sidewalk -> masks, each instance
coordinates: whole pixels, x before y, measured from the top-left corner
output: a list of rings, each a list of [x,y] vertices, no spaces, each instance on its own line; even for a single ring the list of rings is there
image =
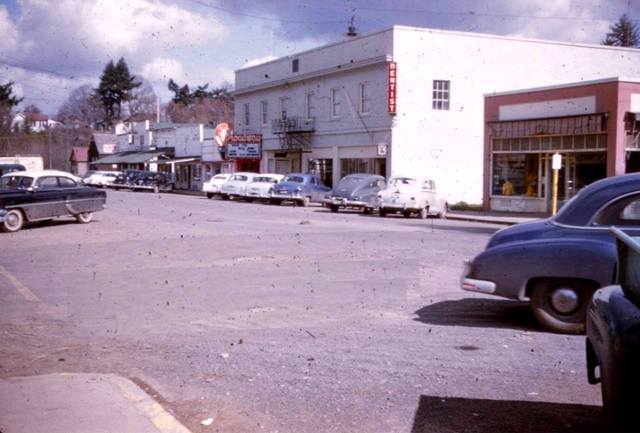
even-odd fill
[[[111,374],[62,373],[37,376],[20,377],[0,380],[0,432],[6,433],[190,433],[187,429],[140,388],[128,379]]]
[[[500,212],[489,212],[467,211],[449,211],[447,214],[447,218],[453,220],[458,220],[489,223],[505,225],[513,225],[526,222],[533,221],[537,219],[548,217],[550,215],[544,214],[530,214],[522,213]]]

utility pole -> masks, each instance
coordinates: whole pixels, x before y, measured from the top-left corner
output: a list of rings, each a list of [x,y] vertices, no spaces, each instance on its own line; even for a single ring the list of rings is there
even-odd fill
[[[157,114],[156,118],[156,122],[159,123],[160,123],[160,105],[159,96],[157,96],[156,101],[157,102],[156,107]]]
[[[51,169],[52,167],[52,162],[51,145],[52,137],[51,132],[51,128],[48,128],[47,131],[48,131],[47,138],[48,159],[48,168]]]

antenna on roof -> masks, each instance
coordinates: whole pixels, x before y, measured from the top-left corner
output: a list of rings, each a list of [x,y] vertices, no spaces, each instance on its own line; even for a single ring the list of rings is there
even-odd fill
[[[352,15],[351,19],[348,26],[348,30],[346,34],[346,36],[350,37],[354,37],[358,36],[357,28],[355,26],[355,15]]]

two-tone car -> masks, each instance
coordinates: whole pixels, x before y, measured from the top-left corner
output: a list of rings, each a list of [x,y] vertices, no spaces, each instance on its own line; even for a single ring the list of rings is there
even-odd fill
[[[208,181],[203,183],[202,190],[205,194],[207,198],[211,199],[216,196],[221,196],[221,186],[228,181],[232,174],[228,173],[221,173],[213,176]]]
[[[378,207],[378,195],[382,189],[386,188],[386,181],[384,177],[379,175],[359,173],[360,174],[351,174],[342,178],[331,192],[323,201],[324,206],[328,208],[333,212],[338,212],[339,208],[348,209],[354,209],[362,211],[365,213],[371,213],[374,209]]]
[[[251,172],[237,172],[232,174],[228,180],[220,186],[220,192],[223,199],[242,198],[245,196],[246,186],[259,174]]]
[[[92,220],[93,212],[103,210],[106,202],[106,195],[105,191],[82,185],[76,176],[65,172],[54,170],[44,170],[42,171],[19,171],[6,174],[0,178],[0,227],[6,232],[17,232],[27,223],[46,220],[68,216],[73,217],[80,223],[88,223]]]
[[[320,203],[331,190],[331,189],[324,185],[317,174],[307,173],[290,173],[283,178],[281,182],[273,186],[270,195],[270,203],[278,205],[284,202],[292,202],[305,207],[313,202]]]
[[[604,178],[585,187],[552,217],[509,227],[496,232],[489,240],[486,248],[471,261],[466,262],[461,281],[462,289],[508,298],[529,301],[535,318],[549,330],[565,333],[584,333],[587,308],[592,295],[598,288],[612,284],[615,276],[617,259],[615,243],[609,231],[610,225],[620,226],[631,236],[640,236],[640,173]]]
[[[246,186],[244,198],[248,201],[259,200],[269,200],[271,189],[283,179],[284,175],[267,173],[262,173],[255,176],[251,182]]]
[[[391,213],[400,213],[405,217],[409,217],[413,215],[418,215],[421,219],[425,219],[429,216],[444,217],[448,210],[448,205],[446,199],[440,195],[436,189],[435,181],[430,178],[422,176],[404,175],[394,175],[389,180],[385,189],[381,191],[378,196],[379,200],[379,214],[382,218]]]

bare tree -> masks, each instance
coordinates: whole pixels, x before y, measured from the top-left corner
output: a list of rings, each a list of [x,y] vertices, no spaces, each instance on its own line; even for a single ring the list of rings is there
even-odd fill
[[[57,119],[64,123],[69,123],[74,121],[78,121],[85,124],[90,125],[102,120],[103,116],[103,110],[99,101],[95,96],[91,85],[83,85],[72,90],[66,101],[61,106],[57,114]]]
[[[130,99],[127,104],[128,113],[130,117],[137,114],[151,114],[156,112],[157,96],[153,87],[150,82],[138,75],[136,77],[141,83],[141,85],[131,90]]]
[[[23,111],[24,113],[41,114],[41,112],[40,108],[33,104],[30,104],[26,106]]]

